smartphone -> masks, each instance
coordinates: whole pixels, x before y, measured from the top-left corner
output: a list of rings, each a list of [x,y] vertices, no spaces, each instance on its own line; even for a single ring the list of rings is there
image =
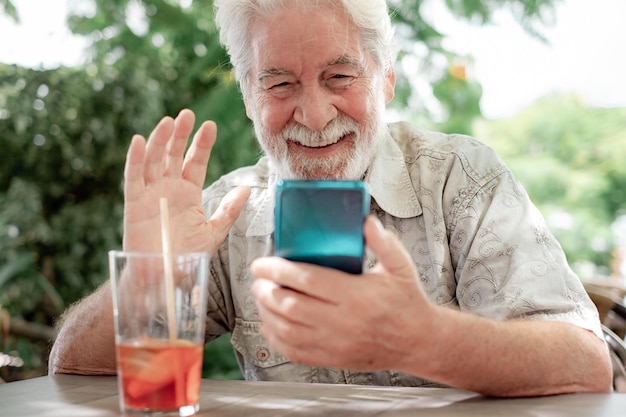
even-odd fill
[[[337,269],[354,274],[362,273],[365,245],[363,231],[363,224],[369,212],[370,196],[363,181],[325,180],[321,181],[305,180],[284,180],[277,183],[275,209],[274,254],[294,261],[311,263]]]

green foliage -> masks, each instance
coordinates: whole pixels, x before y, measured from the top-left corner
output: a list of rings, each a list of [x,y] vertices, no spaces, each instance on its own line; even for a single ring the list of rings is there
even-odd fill
[[[11,19],[16,22],[19,22],[19,17],[17,11],[15,7],[10,0],[0,0],[0,13],[2,12]]]
[[[223,335],[205,346],[203,368],[202,372],[203,376],[215,379],[244,379],[239,368],[233,351],[230,342],[230,335]]]
[[[482,95],[482,89],[479,84],[466,78],[464,65],[457,64],[451,66],[446,74],[433,84],[433,94],[440,101],[442,106],[446,113],[446,117],[444,122],[440,123],[439,127],[442,132],[451,133],[471,134],[473,130],[473,121],[481,115],[479,102]]]
[[[121,245],[122,194],[121,185],[126,148],[133,133],[146,135],[163,115],[174,115],[187,106],[197,113],[198,122],[211,118],[219,124],[218,142],[212,155],[207,182],[234,168],[254,162],[260,154],[238,92],[225,63],[226,58],[206,17],[206,10],[181,8],[164,1],[146,2],[147,16],[154,16],[147,31],[143,36],[135,35],[127,26],[122,11],[130,2],[105,2],[98,5],[98,12],[92,17],[71,18],[73,28],[94,38],[93,61],[83,67],[38,71],[0,64],[0,228],[11,249],[0,252],[1,278],[0,303],[12,316],[50,326],[66,306],[93,291],[107,276],[106,252]],[[24,371],[44,364],[42,360],[26,365]],[[47,346],[36,350],[40,357],[45,357]],[[5,341],[5,349],[14,348],[12,339]],[[32,352],[21,351],[21,358],[35,356]]]
[[[606,109],[588,107],[578,97],[570,95],[554,95],[543,99],[508,120],[485,122],[476,134],[493,146],[513,171],[548,220],[555,234],[562,244],[571,263],[591,261],[597,265],[609,266],[613,241],[610,226],[620,212],[626,208],[626,168],[623,162],[626,158],[626,108]]]

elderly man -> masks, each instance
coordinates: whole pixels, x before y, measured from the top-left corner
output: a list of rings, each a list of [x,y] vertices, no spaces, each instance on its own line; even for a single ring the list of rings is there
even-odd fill
[[[186,155],[184,151],[195,117],[185,109],[174,120],[166,116],[155,128],[148,141],[134,136],[128,152],[125,176],[124,249],[136,251],[160,251],[158,198],[169,197],[175,249],[212,252],[211,306],[207,316],[207,342],[228,331],[246,379],[415,386],[441,384],[498,396],[521,396],[611,391],[611,367],[595,308],[526,193],[491,150],[472,138],[422,131],[405,123],[385,124],[384,108],[394,95],[393,34],[385,0],[215,0],[216,17],[221,39],[230,55],[256,135],[266,154],[256,165],[229,173],[202,192],[210,152],[216,138],[216,124],[207,121],[199,128]],[[358,277],[328,268],[271,257],[274,185],[282,178],[329,179],[363,179],[372,193],[371,214],[363,226],[368,252],[365,272]],[[108,283],[67,312],[50,356],[50,373],[116,373],[110,288]]]

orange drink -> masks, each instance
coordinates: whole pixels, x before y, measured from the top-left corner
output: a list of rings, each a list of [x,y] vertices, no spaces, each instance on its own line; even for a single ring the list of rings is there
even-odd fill
[[[112,293],[120,409],[124,413],[136,414],[146,416],[174,416],[183,417],[196,414],[199,410],[199,397],[205,338],[205,326],[208,297],[209,253],[174,253],[166,258],[163,253],[148,253],[111,251],[109,255]]]
[[[143,339],[133,342],[118,344],[117,349],[119,376],[123,400],[126,410],[135,410],[139,412],[146,410],[154,411],[175,412],[184,407],[195,407],[198,402],[203,354],[202,346],[181,339],[173,341],[154,339]]]

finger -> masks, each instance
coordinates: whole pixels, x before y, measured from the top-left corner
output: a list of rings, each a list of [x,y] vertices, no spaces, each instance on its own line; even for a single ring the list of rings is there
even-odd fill
[[[208,221],[212,225],[213,235],[223,240],[234,223],[239,216],[244,206],[250,195],[250,189],[247,187],[236,187],[223,197],[218,207]]]
[[[340,279],[336,276],[344,273],[333,269],[305,263],[295,262],[279,257],[270,256],[266,257],[258,258],[251,263],[251,271],[254,276],[264,278],[288,289],[302,293],[331,305],[338,305],[341,295],[336,289],[340,284]],[[347,278],[354,279],[354,275]]]
[[[397,275],[405,277],[414,277],[416,273],[414,265],[410,257],[401,243],[393,234],[386,230],[378,219],[370,214],[366,220],[364,227],[364,232],[366,244],[374,253],[378,259],[378,265],[382,266],[386,271],[393,275]]]
[[[183,109],[179,114],[174,121],[174,129],[173,136],[167,146],[167,153],[165,173],[166,176],[171,176],[180,177],[182,168],[184,152],[195,122],[195,115],[190,109]]]
[[[144,178],[146,185],[162,177],[164,170],[163,163],[167,144],[172,134],[174,126],[174,120],[170,117],[164,117],[157,125],[149,137],[146,149],[144,171]]]
[[[276,316],[271,312],[260,307],[259,312],[262,321],[261,334],[275,350],[288,358],[291,362],[315,365],[324,364],[328,362],[328,355],[327,342],[320,334],[319,329],[307,327],[285,321],[280,317]]]
[[[203,123],[194,136],[191,146],[186,155],[183,163],[182,174],[184,178],[200,187],[203,186],[206,175],[207,168],[212,148],[216,140],[217,128],[214,122],[208,121]]]
[[[311,323],[311,317],[309,305],[312,299],[303,294],[279,286],[271,281],[259,278],[252,283],[251,291],[257,301],[260,317],[264,321],[273,323],[276,328],[280,328],[282,333],[289,332],[292,326],[297,325],[310,328],[314,327]]]
[[[124,195],[126,201],[131,201],[139,197],[145,191],[145,186],[143,174],[144,168],[144,158],[146,143],[145,139],[139,135],[135,135],[131,140],[126,159],[124,173]]]
[[[253,283],[252,290],[257,300],[258,312],[263,325],[261,329],[262,334],[274,348],[283,353],[290,352],[291,356],[302,349],[309,349],[320,341],[322,329],[316,328],[314,319],[315,315],[310,314],[303,320],[296,319],[302,312],[300,306],[308,300],[298,298],[306,297],[304,295],[282,288],[269,280],[258,279]]]

